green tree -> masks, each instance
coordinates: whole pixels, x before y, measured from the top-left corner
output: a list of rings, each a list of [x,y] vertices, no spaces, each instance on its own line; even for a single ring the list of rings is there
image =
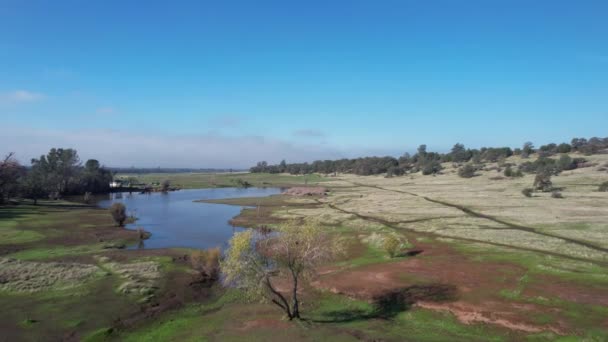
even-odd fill
[[[552,184],[551,177],[552,173],[550,169],[541,167],[537,171],[533,185],[535,190],[539,190],[545,192],[551,191],[553,189]]]
[[[530,154],[534,153],[534,146],[532,142],[525,142],[522,148],[521,157],[524,158],[528,158]]]
[[[2,203],[7,199],[8,199],[12,196],[16,195],[19,189],[18,186],[19,179],[24,175],[24,169],[14,157],[14,153],[10,153],[2,160],[0,160],[0,203]]]
[[[231,286],[235,286],[241,289],[249,299],[262,300],[267,300],[283,310],[289,319],[300,319],[300,308],[298,294],[300,283],[313,273],[318,265],[331,259],[341,250],[317,225],[310,223],[301,224],[297,221],[291,221],[275,229],[278,234],[265,234],[249,230],[235,234],[230,241],[225,258],[221,263],[221,269],[225,277],[224,282]],[[279,291],[272,282],[279,277],[291,279],[290,289],[287,294]]]
[[[38,199],[45,197],[48,193],[46,178],[44,173],[39,166],[33,166],[27,174],[22,185],[23,189],[22,189],[24,197],[33,200],[36,206]]]
[[[126,206],[122,203],[118,202],[112,204],[109,210],[113,219],[118,226],[123,227],[125,222],[127,218],[126,210]]]
[[[389,235],[384,238],[383,243],[383,247],[384,249],[389,255],[392,258],[396,256],[399,250],[401,243],[399,239],[393,235]]]
[[[38,159],[32,159],[32,167],[39,167],[41,172],[45,174],[46,187],[48,188],[49,192],[56,192],[60,194],[64,194],[68,192],[71,184],[76,183],[80,167],[80,160],[77,154],[76,150],[59,148],[60,149],[52,148],[47,155],[43,155]]]

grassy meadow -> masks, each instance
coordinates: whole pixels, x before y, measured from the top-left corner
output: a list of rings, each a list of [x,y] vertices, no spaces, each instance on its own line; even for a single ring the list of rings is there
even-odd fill
[[[327,196],[285,196],[215,200],[210,202],[246,206],[233,221],[241,227],[273,226],[292,218],[315,221],[346,246],[346,255],[321,267],[301,292],[304,320],[289,322],[273,305],[246,301],[236,289],[227,289],[215,284],[198,284],[183,249],[127,250],[120,247],[138,242],[134,232],[114,227],[106,211],[67,202],[43,202],[38,207],[25,203],[0,209],[0,328],[4,338],[13,341],[34,341],[44,338],[95,341],[282,341],[287,339],[297,341],[604,341],[608,340],[608,193],[596,191],[599,184],[608,180],[608,173],[600,167],[608,162],[608,155],[585,157],[596,165],[564,172],[552,178],[554,186],[561,188],[562,198],[554,198],[548,193],[535,193],[529,198],[520,192],[533,184],[533,174],[518,178],[504,177],[498,165],[488,164],[472,178],[460,178],[455,167],[446,163],[441,175],[424,176],[419,173],[398,177],[339,175],[335,177],[256,174],[149,174],[138,176],[142,182],[157,182],[167,179],[184,188],[233,186],[238,178],[257,186],[321,185],[331,190]],[[375,299],[397,289],[405,294],[404,300],[387,306],[378,306]],[[384,249],[384,240],[391,236],[398,238],[400,253],[391,259]],[[525,161],[514,156],[507,161],[517,164]]]
[[[139,183],[144,183],[149,184],[156,183],[160,183],[166,180],[170,181],[172,186],[187,189],[223,187],[239,187],[239,181],[246,182],[255,187],[286,187],[317,183],[328,179],[316,174],[297,176],[278,174],[267,174],[239,172],[233,173],[156,173],[134,174],[118,174],[117,178],[127,179],[134,178]]]

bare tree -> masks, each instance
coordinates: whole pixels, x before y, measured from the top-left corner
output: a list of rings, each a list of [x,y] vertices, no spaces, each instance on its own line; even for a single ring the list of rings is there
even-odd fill
[[[230,242],[230,247],[221,266],[227,284],[233,285],[243,290],[247,297],[251,299],[261,299],[269,301],[283,310],[289,319],[300,319],[300,310],[298,294],[302,281],[306,280],[314,271],[318,265],[333,258],[342,249],[325,234],[319,226],[311,223],[301,223],[297,221],[291,221],[275,229],[277,233],[269,234],[261,234],[251,229],[234,235]],[[273,283],[277,278],[289,279],[291,283],[289,293],[282,293]]]

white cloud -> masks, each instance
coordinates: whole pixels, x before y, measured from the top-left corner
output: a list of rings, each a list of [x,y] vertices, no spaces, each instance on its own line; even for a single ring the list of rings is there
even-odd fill
[[[14,90],[16,91],[11,91],[3,93],[0,93],[0,102],[7,103],[18,103],[33,102],[41,100],[47,97],[43,94],[24,90]]]
[[[109,166],[167,167],[247,168],[264,159],[270,163],[276,163],[283,159],[293,162],[311,161],[317,159],[335,159],[345,156],[342,151],[322,145],[301,145],[279,140],[253,136],[229,137],[211,134],[199,135],[168,135],[146,134],[138,132],[109,130],[78,130],[72,131],[23,128],[14,127],[5,131],[0,138],[0,155],[15,151],[19,160],[27,164],[30,159],[46,153],[52,147],[76,148],[82,160],[94,158]]]

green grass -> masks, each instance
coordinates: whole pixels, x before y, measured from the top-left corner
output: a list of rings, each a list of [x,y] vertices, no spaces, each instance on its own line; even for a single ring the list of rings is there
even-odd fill
[[[25,230],[10,228],[0,227],[0,244],[19,244],[31,242],[41,240],[45,238],[45,235],[34,231],[29,230]]]
[[[238,187],[237,181],[240,179],[247,182],[256,187],[286,186],[301,185],[307,184],[312,185],[316,183],[325,181],[328,179],[316,174],[295,176],[286,174],[245,173],[223,173],[219,174],[205,173],[151,173],[147,174],[119,174],[118,177],[128,178],[133,177],[137,178],[139,183],[158,183],[168,179],[172,185],[187,189],[198,188],[231,187]]]

